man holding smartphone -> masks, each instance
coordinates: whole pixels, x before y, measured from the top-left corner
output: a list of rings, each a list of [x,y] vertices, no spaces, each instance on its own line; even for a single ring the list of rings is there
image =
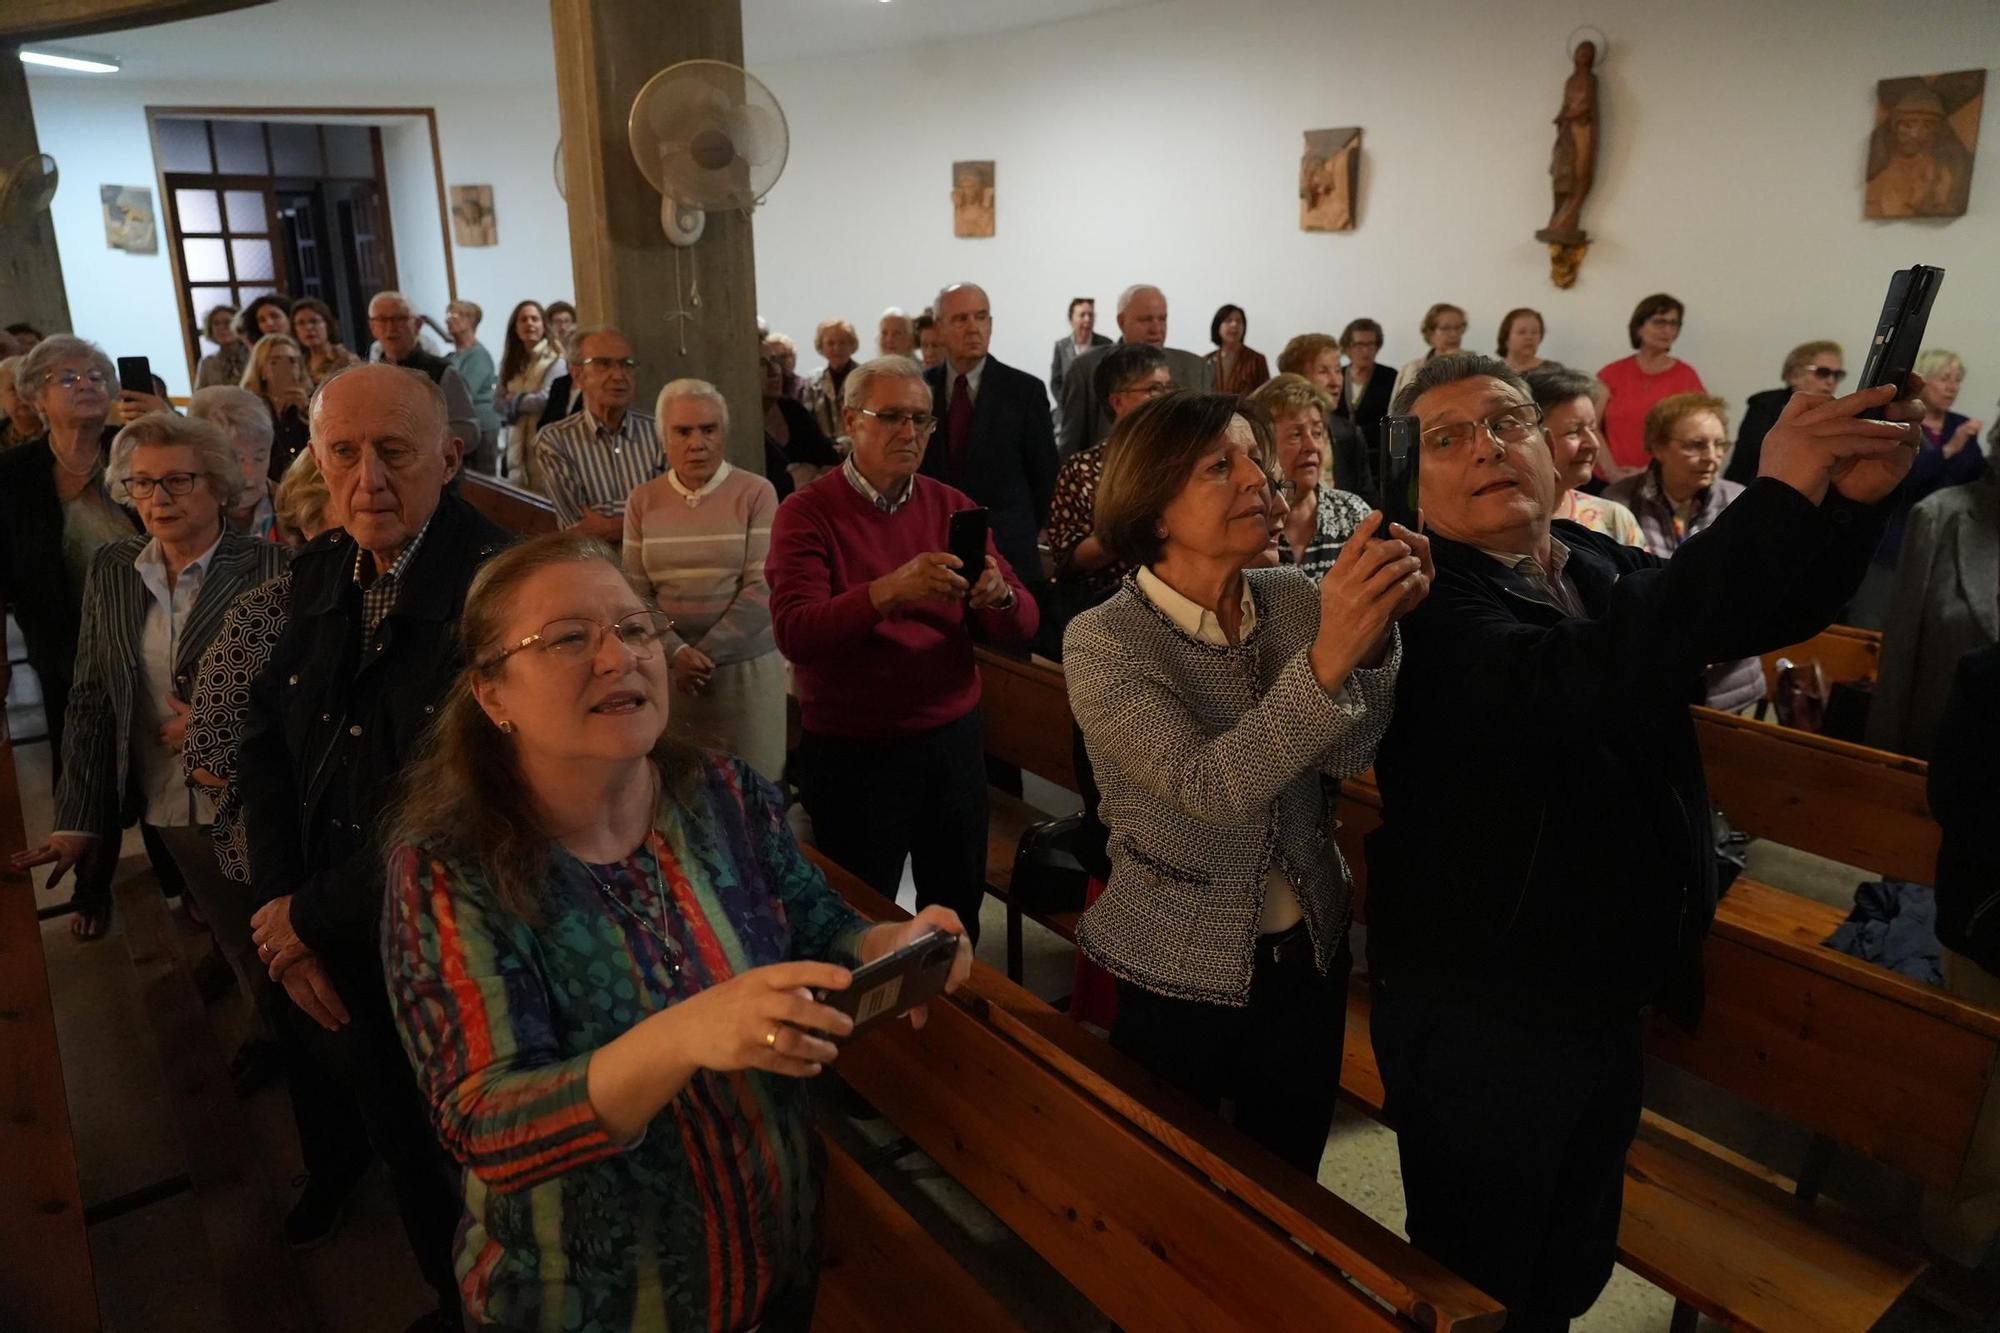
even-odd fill
[[[1921,406],[1884,387],[1845,396],[1796,393],[1765,440],[1758,478],[1710,528],[1666,561],[1550,516],[1557,482],[1537,407],[1520,376],[1496,358],[1434,358],[1397,395],[1393,411],[1419,418],[1420,495],[1437,574],[1429,599],[1402,622],[1404,651],[1395,718],[1376,756],[1384,824],[1368,841],[1373,1039],[1385,1089],[1385,1117],[1398,1131],[1411,1241],[1508,1306],[1510,1331],[1563,1329],[1594,1302],[1616,1262],[1625,1155],[1637,1127],[1641,1089],[1640,1014],[1649,1008],[1690,1023],[1701,1008],[1699,958],[1717,895],[1708,796],[1691,714],[1704,666],[1807,639],[1830,622],[1859,582],[1914,453]]]
[[[974,637],[1010,649],[1028,643],[1040,622],[1036,604],[989,536],[982,568],[968,569],[947,550],[952,514],[976,508],[966,495],[918,471],[938,422],[921,366],[905,357],[883,357],[854,369],[844,387],[844,423],[853,446],[842,466],[795,492],[777,511],[766,566],[776,644],[792,665],[804,725],[794,770],[819,848],[878,891],[894,898],[908,859],[920,907],[937,902],[954,910],[975,939],[984,891],[988,809]]]

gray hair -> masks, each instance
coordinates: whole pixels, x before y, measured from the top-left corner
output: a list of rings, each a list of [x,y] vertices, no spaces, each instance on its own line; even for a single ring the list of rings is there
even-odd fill
[[[117,499],[130,500],[126,486],[131,472],[133,455],[138,447],[189,447],[195,451],[200,471],[225,509],[234,505],[244,487],[242,468],[231,443],[218,424],[198,417],[185,417],[170,411],[156,411],[145,415],[126,425],[115,437],[106,474],[107,490]]]
[[[312,395],[309,410],[309,434],[312,439],[317,440],[321,406],[329,386],[341,379],[357,372],[381,368],[397,370],[406,375],[415,383],[421,385],[440,422],[439,444],[453,437],[449,410],[442,388],[422,371],[407,367],[389,365],[382,363],[361,362],[341,368],[322,381]]]
[[[899,307],[893,305],[884,309],[878,319],[878,325],[880,320],[889,318],[910,319],[909,313]]]
[[[1394,415],[1408,415],[1419,398],[1432,390],[1453,383],[1476,378],[1491,378],[1501,381],[1518,392],[1524,400],[1533,401],[1533,394],[1523,377],[1504,361],[1498,358],[1470,352],[1458,353],[1431,357],[1395,396],[1391,410]]]
[[[415,307],[401,292],[393,289],[387,289],[373,294],[368,303],[370,309],[379,301],[391,301],[402,307],[404,311],[414,314]]]
[[[1553,408],[1570,402],[1579,397],[1588,397],[1601,409],[1608,396],[1608,388],[1594,376],[1553,362],[1546,363],[1526,373],[1524,380],[1534,401],[1545,413]]]
[[[117,381],[116,366],[105,352],[95,343],[67,334],[55,334],[43,339],[21,357],[16,373],[17,391],[31,403],[36,401],[47,386],[59,362],[81,356],[89,356],[95,368],[102,372],[108,391],[115,394]]]
[[[729,430],[729,406],[726,398],[716,386],[707,381],[696,378],[681,378],[669,382],[660,390],[655,403],[655,419],[663,423],[670,404],[681,399],[696,399],[713,403],[718,410],[724,434]]]
[[[924,369],[918,362],[908,357],[891,355],[875,358],[856,367],[850,374],[843,388],[842,405],[848,409],[859,410],[867,400],[868,390],[876,380],[884,378],[906,379],[924,382]]]
[[[1919,378],[1928,379],[1949,373],[1953,368],[1963,373],[1965,367],[1962,359],[1956,352],[1939,347],[1924,348],[1914,362],[1913,371]]]
[[[211,422],[220,428],[234,440],[267,449],[273,441],[274,425],[270,411],[262,399],[249,390],[234,386],[210,386],[196,391],[189,400],[188,415]]]
[[[620,328],[606,324],[574,329],[563,348],[565,356],[572,367],[582,356],[582,349],[586,341],[591,338],[608,335],[616,336],[626,340],[629,346],[631,340]]]
[[[1116,315],[1123,315],[1131,303],[1140,293],[1149,291],[1160,294],[1164,300],[1164,294],[1156,285],[1148,283],[1136,283],[1123,290],[1118,297],[1115,309]]]

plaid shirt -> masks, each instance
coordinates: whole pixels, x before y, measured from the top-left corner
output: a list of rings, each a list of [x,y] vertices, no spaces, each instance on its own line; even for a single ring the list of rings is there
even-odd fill
[[[353,581],[361,590],[364,630],[363,650],[369,649],[381,623],[394,608],[399,593],[402,577],[419,548],[432,521],[427,519],[425,525],[407,545],[388,569],[370,580],[366,578],[364,570],[374,568],[372,557],[358,545],[353,573]]]
[[[851,455],[842,463],[842,473],[850,484],[877,509],[886,514],[895,514],[906,504],[914,493],[914,478],[907,479],[901,497],[892,498],[875,489],[858,470]]]

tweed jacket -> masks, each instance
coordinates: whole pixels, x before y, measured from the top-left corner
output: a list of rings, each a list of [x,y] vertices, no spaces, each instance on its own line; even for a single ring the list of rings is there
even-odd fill
[[[1329,967],[1349,927],[1351,878],[1331,833],[1339,780],[1367,770],[1391,718],[1401,651],[1399,630],[1383,667],[1352,672],[1340,694],[1328,694],[1313,674],[1306,654],[1320,624],[1318,588],[1294,566],[1245,573],[1258,621],[1239,646],[1206,644],[1179,629],[1128,576],[1117,596],[1073,619],[1063,640],[1069,697],[1101,790],[1100,817],[1110,831],[1111,874],[1105,890],[1080,920],[1078,943],[1095,962],[1123,980],[1174,998],[1242,1007],[1250,995],[1256,936],[1270,867],[1279,867],[1294,888],[1322,973]]]
[[[1868,719],[1868,744],[1902,754],[1928,759],[1937,745],[1948,699],[1962,657],[2000,639],[2000,606],[1996,606],[1996,590],[2000,590],[2000,472],[1991,467],[1979,480],[1937,491],[1911,508],[1897,569],[1896,591],[1884,631],[1879,675]]]
[[[136,535],[111,544],[97,553],[86,588],[74,679],[66,710],[63,775],[57,793],[56,828],[110,836],[137,816],[130,784],[135,701],[140,685],[143,628],[154,598],[134,564],[151,539]],[[192,680],[204,651],[219,631],[225,614],[238,595],[283,571],[291,553],[287,547],[226,531],[208,566],[178,645],[173,674]]]

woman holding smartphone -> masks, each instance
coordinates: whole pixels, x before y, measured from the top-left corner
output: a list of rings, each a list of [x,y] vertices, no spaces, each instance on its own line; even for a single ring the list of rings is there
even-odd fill
[[[936,906],[903,923],[871,925],[837,896],[792,840],[780,794],[743,762],[669,741],[668,620],[631,585],[610,549],[590,538],[557,533],[493,556],[470,586],[460,625],[471,663],[446,698],[425,755],[409,774],[395,834],[383,944],[392,1008],[443,1144],[461,1165],[466,1212],[458,1264],[472,1328],[629,1330],[642,1307],[664,1328],[806,1330],[817,1285],[818,1147],[805,1084],[835,1058],[850,1019],[811,998],[811,989],[845,990],[855,967],[938,930],[961,937],[950,987],[970,973],[970,951],[957,916]]]
[[[1238,1127],[1305,1173],[1316,1176],[1337,1095],[1346,997],[1350,876],[1331,836],[1338,780],[1366,770],[1391,717],[1400,652],[1396,620],[1424,600],[1431,576],[1426,538],[1368,514],[1316,586],[1297,566],[1246,570],[1266,558],[1274,501],[1254,430],[1232,396],[1178,392],[1140,406],[1112,429],[1096,500],[1096,536],[1135,571],[1112,599],[1072,619],[1063,642],[1069,694],[1101,792],[1098,815],[1110,831],[1110,881],[1079,922],[1078,945],[1118,981],[1112,1044],[1209,1107],[1232,1102]]]

